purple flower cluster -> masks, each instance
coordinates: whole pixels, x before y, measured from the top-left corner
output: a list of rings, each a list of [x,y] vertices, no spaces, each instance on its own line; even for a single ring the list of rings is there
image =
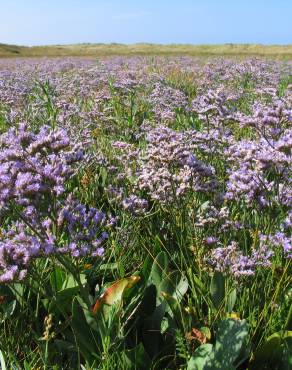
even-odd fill
[[[254,275],[257,268],[263,266],[268,268],[271,264],[271,257],[273,256],[273,252],[269,249],[262,245],[259,249],[253,249],[250,256],[244,255],[240,250],[237,242],[233,241],[228,245],[223,247],[218,247],[212,250],[211,257],[208,262],[213,266],[215,270],[227,273],[232,275],[236,278]]]
[[[140,165],[141,169],[137,172],[137,178],[136,187],[141,191],[145,191],[150,195],[151,199],[163,203],[170,202],[183,196],[189,191],[197,192],[214,193],[217,189],[217,181],[212,167],[204,163],[195,156],[188,141],[188,137],[183,133],[179,133],[164,126],[160,126],[150,131],[147,138],[147,147],[140,155]]]
[[[273,235],[260,235],[260,238],[261,244],[267,247],[279,249],[281,250],[284,256],[284,257],[289,259],[292,258],[292,237],[290,236],[284,235],[286,234],[280,231]]]
[[[136,217],[142,216],[155,206],[163,212],[169,206],[177,212],[186,211],[189,217],[194,238],[202,243],[202,247],[212,254],[212,263],[215,269],[238,276],[254,274],[257,268],[269,265],[273,255],[291,258],[291,213],[292,203],[291,164],[292,142],[291,117],[291,84],[287,86],[291,72],[291,63],[261,60],[253,58],[240,61],[220,58],[203,61],[192,58],[126,58],[116,57],[98,61],[74,59],[55,60],[0,61],[0,116],[4,118],[6,127],[13,127],[0,137],[0,208],[13,216],[1,225],[0,248],[0,279],[6,281],[24,278],[33,259],[60,253],[77,257],[102,255],[106,237],[106,225],[114,223],[114,219],[107,221],[106,216],[96,209],[78,203],[76,199],[67,196],[67,182],[77,168],[73,164],[82,158],[82,152],[77,148],[70,149],[70,143],[78,143],[86,152],[82,165],[97,169],[101,167],[106,175],[102,179],[105,193],[110,204]],[[260,233],[260,240],[252,247],[242,240],[242,233],[256,231]],[[44,126],[37,132],[30,131],[21,122],[34,122],[35,127],[40,127],[43,122],[53,122],[59,129],[53,131]],[[35,79],[49,90],[49,96],[44,96]],[[52,106],[48,112],[45,102],[48,97]]]
[[[31,206],[26,208],[21,215],[23,221],[11,222],[8,229],[1,234],[0,239],[0,274],[0,282],[7,282],[15,279],[20,280],[26,276],[29,266],[34,259],[56,255],[68,254],[75,258],[82,257],[89,255],[95,257],[104,255],[104,243],[108,237],[108,233],[100,230],[105,227],[106,221],[106,217],[103,213],[92,207],[88,208],[75,200],[70,195],[64,203],[59,204],[56,211],[57,219],[57,223],[45,214],[41,214],[37,209]]]
[[[224,206],[219,209],[207,203],[204,207],[201,207],[197,213],[196,218],[195,227],[202,229],[212,227],[216,227],[220,233],[234,231],[239,230],[243,227],[239,221],[233,220],[230,214],[230,211],[228,207]]]
[[[129,197],[124,199],[122,203],[122,206],[124,210],[129,212],[136,216],[143,215],[145,214],[148,208],[148,201],[144,199],[139,198],[135,195],[130,195]]]
[[[38,256],[42,247],[41,243],[38,237],[27,232],[26,224],[20,222],[16,222],[9,231],[7,231],[1,234],[0,243],[0,272],[2,272],[0,276],[0,283],[12,281],[17,279],[20,280],[26,276],[28,267],[31,259]]]
[[[149,206],[147,199],[139,198],[137,195],[133,194],[126,196],[123,187],[118,187],[110,186],[104,190],[107,194],[108,198],[111,203],[115,203],[119,207],[128,212],[134,216],[142,216],[146,214]]]
[[[115,170],[121,168],[115,179],[120,183],[116,187],[112,185],[108,187],[107,192],[112,199],[114,198],[119,201],[125,197],[122,187],[127,184],[129,190],[125,193],[130,194],[129,199],[124,199],[123,207],[129,202],[131,203],[140,196],[133,194],[138,192],[144,195],[147,194],[150,200],[165,204],[170,203],[185,196],[189,192],[193,192],[214,194],[217,190],[218,183],[213,168],[200,160],[195,156],[189,135],[184,133],[175,131],[165,126],[158,126],[149,130],[146,139],[146,148],[140,148],[126,142],[113,142],[112,145],[116,152],[115,159],[119,165]],[[145,200],[140,201],[144,204],[143,209],[147,209]]]
[[[226,151],[226,156],[232,165],[229,174],[227,185],[226,199],[238,200],[241,196],[250,207],[255,201],[262,206],[270,205],[274,203],[281,204],[287,207],[291,207],[291,170],[292,158],[291,154],[292,142],[291,129],[285,129],[278,140],[268,140],[264,138],[258,140],[242,140],[230,146]]]
[[[278,139],[281,135],[286,125],[290,119],[291,115],[291,109],[286,101],[277,97],[273,97],[273,98],[271,103],[267,105],[262,103],[257,102],[253,105],[252,110],[252,116],[246,115],[241,112],[237,114],[237,118],[241,127],[251,127],[260,133],[260,135],[266,138],[273,139]]]
[[[106,215],[93,207],[88,207],[78,202],[70,195],[66,200],[65,204],[60,209],[57,215],[57,226],[60,234],[69,239],[69,241],[66,240],[66,245],[59,249],[64,253],[69,253],[74,257],[80,257],[90,255],[94,257],[104,255],[104,248],[103,246],[105,241],[108,237],[108,233],[106,231],[100,232],[101,226],[105,226],[106,220]],[[48,227],[47,231],[49,234],[50,230]]]
[[[65,181],[72,175],[73,171],[71,163],[82,158],[82,152],[78,151],[73,153],[67,151],[69,146],[69,139],[65,132],[61,130],[55,132],[51,132],[48,127],[44,127],[36,134],[29,132],[25,124],[21,124],[18,130],[14,128],[11,129],[0,137],[1,152],[0,153],[0,201],[2,206],[6,205],[9,201],[13,201],[21,205],[27,205],[37,202],[44,196],[58,196],[63,194],[65,190]]]
[[[0,195],[2,212],[9,212],[10,218],[4,224],[0,236],[0,282],[6,282],[16,279],[21,280],[27,274],[29,266],[34,259],[52,255],[69,254],[74,257],[91,256],[102,256],[104,252],[104,243],[108,236],[107,232],[102,231],[107,222],[105,215],[93,207],[89,208],[75,200],[72,195],[66,196],[66,182],[74,172],[73,164],[82,158],[82,152],[78,150],[70,151],[70,142],[64,130],[52,131],[45,127],[35,134],[28,130],[27,125],[20,125],[19,130],[11,129],[1,137],[0,166]]]
[[[187,98],[184,93],[179,90],[173,88],[165,85],[161,83],[157,83],[150,95],[148,100],[153,107],[153,109],[155,116],[158,121],[166,121],[174,119],[178,110],[184,110],[188,107],[188,102]]]
[[[223,92],[224,86],[215,90],[209,90],[206,94],[200,95],[192,101],[191,111],[198,114],[199,118],[204,121],[208,125],[217,126],[223,125],[224,121],[229,120],[233,118],[233,112],[230,106],[237,98],[233,94],[229,96]]]

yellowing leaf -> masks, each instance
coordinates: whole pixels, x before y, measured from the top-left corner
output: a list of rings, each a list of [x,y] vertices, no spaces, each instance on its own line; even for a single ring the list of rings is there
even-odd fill
[[[112,305],[121,300],[123,296],[124,292],[132,287],[140,280],[140,276],[132,276],[130,277],[121,279],[113,284],[108,288],[105,291],[102,295],[96,302],[92,310],[95,315],[100,309],[101,309],[104,304],[111,305]]]

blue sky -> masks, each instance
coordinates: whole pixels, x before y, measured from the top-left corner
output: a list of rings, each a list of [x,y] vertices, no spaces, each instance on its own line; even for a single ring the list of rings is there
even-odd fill
[[[5,43],[29,45],[79,43],[84,42],[112,42],[129,43],[142,42],[165,43],[191,43],[195,44],[214,43],[252,43],[275,44],[292,44],[292,0],[163,0],[0,0],[0,42]]]

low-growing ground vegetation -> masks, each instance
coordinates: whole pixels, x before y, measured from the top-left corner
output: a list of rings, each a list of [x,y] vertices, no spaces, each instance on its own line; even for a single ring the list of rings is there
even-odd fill
[[[221,369],[280,370],[291,369],[292,322],[291,257],[292,194],[291,181],[292,114],[291,109],[292,95],[291,62],[252,58],[240,60],[221,58],[204,59],[187,57],[122,57],[102,59],[0,59],[0,369]]]

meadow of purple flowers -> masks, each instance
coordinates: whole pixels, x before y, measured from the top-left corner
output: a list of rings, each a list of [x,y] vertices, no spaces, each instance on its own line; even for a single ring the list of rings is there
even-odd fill
[[[291,170],[292,126],[292,62],[255,59],[236,60],[222,59],[116,57],[102,60],[70,58],[60,59],[0,60],[0,320],[1,326],[0,353],[8,368],[165,369],[289,369],[292,364],[291,256],[292,198]]]

